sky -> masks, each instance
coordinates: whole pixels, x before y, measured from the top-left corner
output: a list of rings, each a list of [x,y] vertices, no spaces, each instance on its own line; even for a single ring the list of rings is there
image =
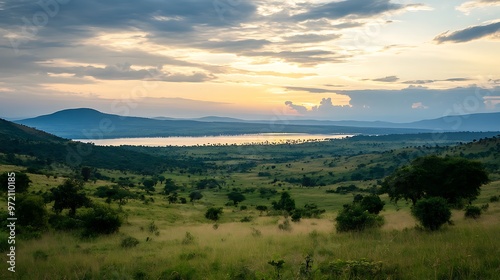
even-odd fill
[[[304,1],[288,0],[138,0],[0,0],[0,117],[16,119],[48,114],[62,109],[88,107],[108,113],[130,116],[191,118],[207,116],[222,116],[246,119],[285,119],[360,120],[404,122],[453,115],[493,112],[500,112],[500,0],[431,1],[387,0]]]

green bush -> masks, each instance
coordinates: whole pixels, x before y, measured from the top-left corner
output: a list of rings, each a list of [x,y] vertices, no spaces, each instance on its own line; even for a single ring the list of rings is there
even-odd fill
[[[418,200],[415,205],[412,209],[412,214],[421,224],[425,228],[431,230],[437,230],[444,224],[450,220],[451,216],[451,211],[446,199],[439,197],[431,197]]]
[[[206,211],[205,216],[206,218],[211,220],[216,221],[219,219],[219,215],[222,214],[223,211],[222,208],[211,207]]]
[[[131,248],[137,246],[139,244],[139,240],[133,237],[125,237],[121,242],[121,247],[124,248]]]
[[[372,214],[379,214],[380,212],[383,208],[385,204],[380,198],[379,196],[375,195],[372,195],[368,196],[364,196],[360,202],[361,207],[365,210]]]
[[[500,200],[500,196],[493,195],[495,196],[491,196],[489,200],[491,201],[489,202],[498,202]]]
[[[465,212],[464,214],[465,218],[469,218],[476,219],[480,217],[482,212],[480,207],[470,205],[465,208]]]
[[[336,228],[337,232],[360,231],[370,228],[382,227],[384,221],[382,217],[375,214],[370,213],[366,210],[362,208],[359,204],[346,204],[340,212],[336,218]]]
[[[117,232],[122,224],[122,220],[116,211],[109,207],[104,205],[95,205],[90,210],[79,216],[82,221],[84,230],[83,234],[85,237],[89,237],[102,234],[111,234]]]

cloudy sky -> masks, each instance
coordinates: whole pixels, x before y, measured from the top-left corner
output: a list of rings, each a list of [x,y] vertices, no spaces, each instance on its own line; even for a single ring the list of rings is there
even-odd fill
[[[309,0],[141,0],[0,0],[0,117],[21,118],[50,113],[67,108],[89,107],[113,114],[141,116],[197,117],[211,115],[236,117],[250,119],[281,118],[380,120],[403,122],[449,115],[500,111],[500,0],[439,1],[397,0]]]

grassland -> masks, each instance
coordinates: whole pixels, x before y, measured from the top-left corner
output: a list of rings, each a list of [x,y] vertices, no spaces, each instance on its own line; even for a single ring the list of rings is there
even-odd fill
[[[121,178],[127,178],[132,184],[131,191],[144,195],[144,199],[131,199],[121,207],[114,202],[110,205],[122,213],[125,221],[117,234],[82,240],[77,232],[49,230],[38,239],[18,239],[16,271],[14,275],[2,267],[0,271],[0,279],[277,279],[277,270],[267,262],[283,260],[285,264],[280,272],[281,279],[430,279],[497,279],[500,272],[500,239],[500,202],[490,202],[490,197],[500,195],[500,177],[497,169],[498,140],[452,147],[421,146],[423,142],[414,140],[398,142],[368,141],[355,144],[343,142],[337,145],[328,142],[326,148],[314,142],[303,146],[223,147],[202,147],[171,150],[151,149],[146,151],[152,155],[163,155],[167,154],[200,159],[214,167],[211,171],[190,173],[180,169],[167,170],[160,175],[173,179],[180,188],[179,197],[187,198],[200,179],[213,178],[222,183],[220,188],[202,190],[203,198],[193,203],[171,205],[162,191],[163,186],[158,182],[155,192],[148,194],[138,187],[148,175],[121,170],[98,169],[99,173],[107,178],[86,183],[85,190],[92,200],[104,203],[104,199],[92,195],[98,187],[112,185]],[[355,185],[360,191],[378,185],[381,179],[397,167],[407,163],[413,158],[429,153],[445,155],[462,155],[483,161],[491,171],[491,182],[483,187],[481,195],[472,203],[479,206],[488,203],[489,207],[478,220],[464,219],[463,211],[453,210],[453,224],[433,233],[418,229],[406,203],[392,204],[385,194],[381,197],[387,203],[381,214],[386,222],[381,229],[358,233],[336,233],[334,219],[344,203],[350,203],[357,192],[342,194],[325,192],[342,186]],[[292,223],[289,231],[280,230],[278,225],[285,221],[282,216],[255,210],[256,205],[271,206],[271,201],[279,199],[279,194],[284,191],[289,192],[299,208],[306,203],[314,203],[327,211],[318,219],[303,219],[297,223]],[[49,174],[28,173],[33,182],[30,188],[31,193],[42,193],[61,184],[72,171],[54,163]],[[212,206],[223,207],[223,213],[216,225],[204,217],[205,210]],[[246,199],[236,207],[227,205],[227,194],[233,190],[244,192]],[[374,167],[383,167],[383,173],[354,181],[353,173],[369,174]],[[289,178],[311,177],[317,184],[308,188]],[[137,246],[123,249],[120,242],[127,237],[135,237],[139,242]],[[23,166],[0,164],[0,172],[26,170]],[[259,188],[274,189],[278,193],[268,198],[260,195]],[[313,265],[306,269],[304,265],[308,255]],[[152,222],[158,229],[158,233],[148,230]],[[236,167],[252,162],[243,171]],[[242,222],[243,217],[250,221]]]

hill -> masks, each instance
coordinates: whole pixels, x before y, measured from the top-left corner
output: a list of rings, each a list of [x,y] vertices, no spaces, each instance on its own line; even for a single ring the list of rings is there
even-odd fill
[[[413,133],[429,131],[424,129],[390,128],[372,128],[341,126],[307,125],[284,124],[277,122],[255,123],[228,122],[181,120],[164,120],[106,114],[92,109],[82,108],[78,109],[69,109],[34,118],[17,121],[17,123],[33,127],[53,134],[62,137],[74,139],[93,139],[135,137],[197,136],[253,134],[262,133],[299,133],[322,134],[380,134]]]

